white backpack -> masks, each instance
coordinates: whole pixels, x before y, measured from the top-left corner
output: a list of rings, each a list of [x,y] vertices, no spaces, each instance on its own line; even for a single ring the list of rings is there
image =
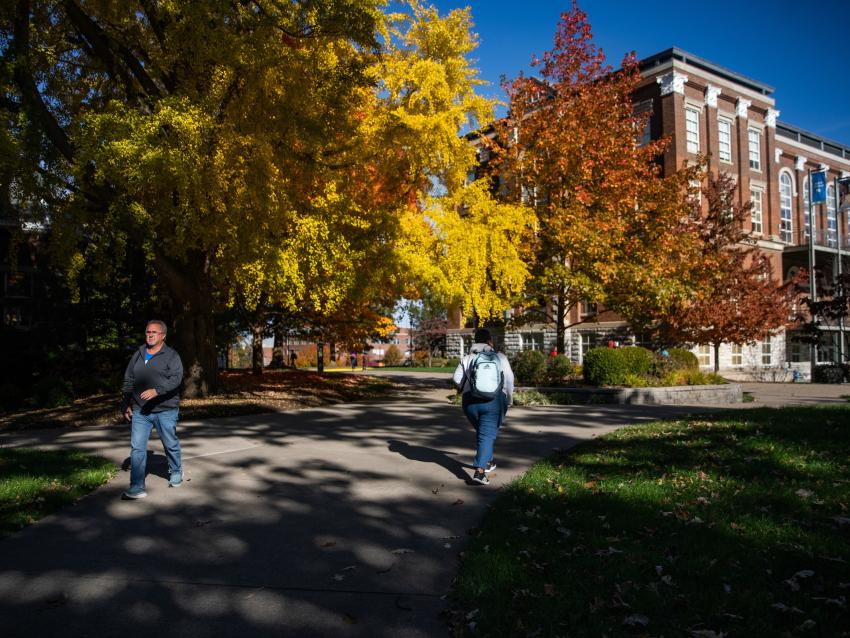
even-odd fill
[[[494,351],[478,352],[471,361],[466,374],[469,381],[472,396],[483,399],[492,400],[502,391],[504,377],[498,353]]]

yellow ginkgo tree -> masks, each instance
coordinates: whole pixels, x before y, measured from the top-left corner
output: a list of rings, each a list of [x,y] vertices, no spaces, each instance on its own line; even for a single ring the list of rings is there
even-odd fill
[[[468,10],[445,15],[414,1],[391,14],[382,0],[245,1],[23,0],[0,7],[4,69],[3,121],[17,154],[18,201],[49,201],[54,245],[64,246],[77,270],[84,260],[102,260],[104,269],[125,244],[143,250],[173,311],[176,343],[185,362],[187,395],[204,394],[215,387],[214,309],[220,304],[269,305],[327,323],[353,308],[383,331],[391,299],[433,287],[456,299],[469,293],[477,312],[492,312],[525,276],[525,267],[507,242],[495,237],[487,251],[475,251],[496,265],[458,260],[456,245],[484,229],[517,238],[527,223],[519,213],[494,225],[499,210],[483,190],[468,191],[464,180],[475,155],[458,134],[463,127],[490,120],[492,104],[475,95],[476,74],[467,57],[475,44]]]

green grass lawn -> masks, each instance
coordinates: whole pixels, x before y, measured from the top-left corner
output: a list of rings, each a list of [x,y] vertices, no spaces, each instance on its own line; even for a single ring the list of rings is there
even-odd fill
[[[505,488],[483,522],[463,558],[454,593],[455,635],[504,636],[850,636],[850,407],[841,406],[816,408],[757,409],[628,427],[536,464],[528,473]]]
[[[32,449],[0,448],[0,537],[8,535],[69,504],[108,481],[118,469],[110,462],[102,458],[74,451],[47,451]]]

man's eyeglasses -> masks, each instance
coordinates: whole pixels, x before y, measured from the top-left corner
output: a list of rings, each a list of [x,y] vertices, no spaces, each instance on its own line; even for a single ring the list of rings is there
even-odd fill
[[[162,334],[161,332],[157,331],[145,331],[145,334]]]

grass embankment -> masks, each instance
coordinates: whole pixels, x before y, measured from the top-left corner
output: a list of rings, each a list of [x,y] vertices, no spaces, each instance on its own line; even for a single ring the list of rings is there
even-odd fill
[[[507,487],[485,519],[463,560],[454,592],[456,635],[505,636],[613,636],[634,634],[660,636],[848,636],[850,579],[850,410],[847,406],[815,408],[760,409],[629,427],[538,463],[527,474]]]
[[[105,459],[74,451],[47,451],[30,449],[0,448],[0,537],[8,535],[69,504],[108,481],[117,471],[115,465]]]
[[[248,371],[230,371],[219,374],[220,388],[217,394],[201,399],[182,399],[180,409],[180,419],[185,420],[284,411],[302,407],[312,407],[342,402],[348,402],[384,396],[395,388],[391,380],[375,376],[344,374],[319,374],[310,370],[266,370],[263,375],[253,375]],[[0,429],[19,429],[63,426],[106,425],[122,422],[119,412],[120,386],[113,394],[103,394],[78,399],[68,406],[49,409],[28,409],[0,416]]]

